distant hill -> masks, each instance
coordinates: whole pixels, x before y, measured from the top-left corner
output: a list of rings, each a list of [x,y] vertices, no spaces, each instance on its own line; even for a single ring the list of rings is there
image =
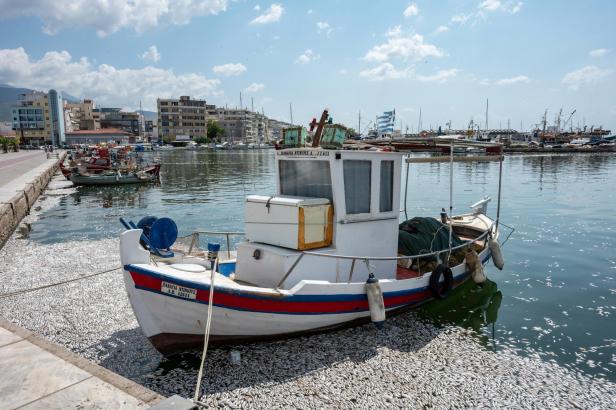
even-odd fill
[[[143,110],[143,115],[146,121],[147,120],[151,120],[155,122],[157,121],[157,112]]]

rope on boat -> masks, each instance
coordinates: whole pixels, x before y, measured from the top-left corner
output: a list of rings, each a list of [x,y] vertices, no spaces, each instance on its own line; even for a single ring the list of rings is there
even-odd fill
[[[218,267],[218,258],[217,258],[211,271],[209,296],[207,320],[205,329],[204,342],[204,346],[201,359],[197,380],[193,402],[201,406],[203,405],[199,400],[200,389],[203,372],[204,363],[207,353],[209,342],[211,324],[212,312],[214,289],[215,273]]]
[[[83,276],[54,283],[40,286],[32,288],[19,290],[11,292],[0,294],[0,299],[27,293],[61,285],[85,279],[89,278],[103,274],[112,272],[121,269],[121,267],[117,267],[110,269]]]

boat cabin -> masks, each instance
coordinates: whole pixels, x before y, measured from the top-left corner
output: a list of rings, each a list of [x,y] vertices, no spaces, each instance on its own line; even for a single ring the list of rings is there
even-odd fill
[[[363,262],[328,255],[391,257],[397,256],[402,154],[388,151],[359,151],[324,149],[319,147],[282,149],[276,152],[277,178],[277,192],[270,196],[247,196],[245,214],[247,242],[238,245],[235,279],[260,286],[290,289],[302,280],[312,280],[343,284],[352,281],[366,281],[370,270],[381,279],[395,278],[396,260]]]

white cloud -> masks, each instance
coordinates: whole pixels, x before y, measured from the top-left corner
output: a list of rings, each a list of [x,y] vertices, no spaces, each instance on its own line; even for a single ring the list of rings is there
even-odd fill
[[[569,86],[570,89],[575,90],[579,89],[581,85],[594,83],[606,77],[612,73],[612,69],[602,69],[592,65],[590,65],[577,70],[566,74],[562,79],[562,83]]]
[[[524,75],[520,75],[513,77],[509,78],[505,78],[497,80],[493,83],[496,85],[509,85],[517,83],[526,83],[530,82],[530,78]]]
[[[444,83],[453,78],[456,77],[460,70],[455,68],[450,69],[446,69],[437,71],[434,75],[416,75],[415,77],[418,81],[425,82],[431,82]]]
[[[470,21],[475,24],[481,20],[486,20],[489,14],[499,12],[501,13],[516,14],[521,10],[524,3],[522,1],[514,0],[483,0],[478,4],[476,12],[462,13],[455,15],[451,18],[451,23],[463,25]]]
[[[313,10],[311,9],[310,8],[307,12],[308,16],[309,15],[313,14]]]
[[[502,6],[501,2],[498,0],[484,0],[484,1],[480,3],[478,7],[480,10],[491,11],[495,11],[501,8]]]
[[[148,50],[139,56],[142,60],[147,61],[156,62],[160,61],[161,56],[155,45],[151,45]]]
[[[598,48],[600,49],[595,49],[590,51],[589,54],[589,56],[597,58],[598,57],[602,57],[606,55],[609,51],[608,49],[602,48]]]
[[[399,57],[405,60],[419,60],[428,57],[442,57],[445,53],[433,45],[425,43],[422,35],[418,34],[408,35],[404,35],[400,27],[396,26],[386,32],[387,42],[373,47],[368,51],[364,57],[365,60],[370,61],[383,62],[388,60],[393,57]]]
[[[265,85],[261,83],[253,83],[248,86],[248,87],[244,89],[244,92],[249,93],[255,93],[260,91],[264,89],[265,87]]]
[[[455,15],[451,18],[451,23],[456,23],[462,25],[466,24],[473,16],[472,14],[466,14],[463,13]]]
[[[320,58],[320,56],[310,49],[307,49],[304,53],[299,56],[295,61],[296,64],[306,64],[312,61],[314,61]]]
[[[279,21],[284,11],[282,5],[274,3],[262,14],[257,17],[250,22],[250,24],[265,24],[277,22]]]
[[[241,74],[247,70],[246,66],[240,63],[226,63],[228,64],[218,65],[213,67],[212,70],[215,73],[224,76],[236,76]]]
[[[378,81],[382,80],[391,79],[395,79],[408,78],[412,70],[408,68],[400,70],[396,69],[391,63],[386,62],[374,68],[360,71],[359,76],[372,80]]]
[[[419,10],[417,5],[416,3],[412,3],[403,11],[403,15],[406,17],[408,17],[415,16],[419,14]]]
[[[102,37],[114,33],[123,28],[132,28],[139,33],[155,27],[164,22],[178,25],[188,23],[194,16],[215,15],[226,10],[227,0],[75,0],[30,0],[26,1],[0,0],[1,18],[5,19],[23,16],[32,16],[40,18],[43,22],[42,32],[52,35],[65,28],[84,27],[90,27],[95,29],[98,35]]]
[[[339,69],[338,72],[340,75],[344,75],[348,74],[348,70],[343,68],[341,69]]]
[[[443,33],[449,31],[449,27],[445,25],[442,25],[436,28],[435,32],[437,34]]]
[[[258,4],[254,6],[253,10],[258,11],[262,10],[261,9],[260,5]]]
[[[328,22],[320,21],[316,23],[317,28],[317,32],[318,34],[325,33],[327,37],[331,37],[330,36],[333,31],[333,29]]]
[[[494,12],[498,11],[502,12],[506,12],[511,14],[515,14],[519,12],[523,5],[523,1],[515,1],[511,0],[507,1],[493,0],[483,0],[478,6],[479,11],[480,15],[483,13]]]
[[[156,97],[167,98],[188,95],[202,98],[221,95],[220,80],[210,79],[202,75],[193,73],[177,74],[172,71],[149,66],[138,69],[117,68],[107,64],[94,66],[85,56],[75,61],[67,51],[52,51],[45,53],[40,60],[32,60],[22,47],[14,49],[0,49],[0,83],[41,90],[57,89],[82,98],[92,98],[101,106],[137,107],[141,99],[145,109],[156,109]]]

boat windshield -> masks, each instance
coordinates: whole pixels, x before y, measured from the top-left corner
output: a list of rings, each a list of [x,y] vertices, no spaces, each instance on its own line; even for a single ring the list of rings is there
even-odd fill
[[[321,198],[328,198],[333,204],[332,185],[329,161],[309,160],[281,160],[279,164],[280,185],[281,195]]]

